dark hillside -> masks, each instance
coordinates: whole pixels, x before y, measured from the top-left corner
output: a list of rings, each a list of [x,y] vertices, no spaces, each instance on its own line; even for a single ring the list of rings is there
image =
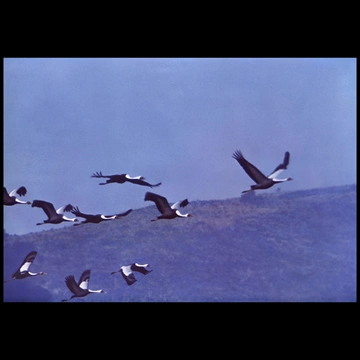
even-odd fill
[[[208,201],[191,201],[185,210],[195,215],[191,218],[149,222],[159,214],[154,205],[135,210],[126,217],[113,221],[97,224],[88,224],[76,227],[70,226],[20,236],[4,234],[4,279],[8,279],[29,251],[36,250],[38,254],[30,271],[45,271],[47,275],[4,283],[4,301],[59,301],[71,295],[64,282],[65,275],[75,274],[76,280],[84,269],[92,269],[89,289],[105,289],[105,294],[90,294],[87,298],[71,300],[75,302],[108,301],[356,301],[356,185],[283,193],[250,193],[240,198]],[[119,273],[110,276],[111,272],[131,262],[150,263],[153,272],[147,275],[136,274],[137,282],[129,288]]]

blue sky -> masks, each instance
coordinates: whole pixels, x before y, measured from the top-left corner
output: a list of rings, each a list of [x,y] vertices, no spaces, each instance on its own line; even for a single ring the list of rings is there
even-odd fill
[[[253,183],[231,155],[239,148],[246,158],[267,175],[282,161],[285,150],[291,153],[290,164],[283,177],[290,176],[295,180],[276,186],[285,191],[356,183],[356,58],[301,59],[188,58],[79,58],[5,58],[4,63],[4,186],[10,191],[24,184],[28,191],[24,199],[31,201],[37,199],[49,201],[57,208],[69,203],[78,206],[82,212],[111,214],[152,205],[143,201],[145,192],[149,190],[165,196],[173,202],[186,198],[193,200],[223,199],[237,197]],[[19,234],[72,225],[68,224],[35,226],[47,217],[41,209],[18,205],[4,208],[4,229],[11,234]],[[131,184],[98,186],[101,180],[89,177],[96,171],[111,174],[127,173],[133,176],[143,175],[150,183],[163,182],[159,188],[151,189]],[[276,191],[275,187],[265,192]]]

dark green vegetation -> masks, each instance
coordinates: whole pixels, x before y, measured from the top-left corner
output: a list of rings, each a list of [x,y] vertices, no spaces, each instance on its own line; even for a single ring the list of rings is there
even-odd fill
[[[75,274],[76,281],[84,269],[92,269],[89,289],[105,289],[105,294],[92,294],[72,302],[131,301],[356,301],[356,185],[351,185],[292,192],[246,194],[240,198],[211,201],[191,201],[185,210],[195,216],[191,218],[149,222],[159,214],[154,205],[135,210],[125,218],[98,224],[88,224],[76,227],[70,226],[20,236],[4,234],[4,279],[9,279],[29,251],[36,250],[38,255],[29,271],[45,271],[47,275],[4,283],[4,301],[60,301],[71,295],[64,282],[65,275]],[[150,263],[152,271],[149,275],[136,274],[137,282],[129,288],[119,273],[113,275],[109,273],[133,262]]]

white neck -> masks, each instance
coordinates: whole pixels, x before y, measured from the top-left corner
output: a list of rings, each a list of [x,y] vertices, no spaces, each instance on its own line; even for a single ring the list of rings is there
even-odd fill
[[[284,178],[286,179],[271,179],[275,182],[283,182],[288,181],[288,178]]]
[[[68,221],[70,221],[74,222],[76,218],[69,218],[65,216],[63,216],[63,220]]]
[[[27,202],[26,201],[22,201],[16,198],[15,201],[20,204],[27,204]]]
[[[177,209],[176,212],[177,216],[185,218],[186,216],[187,218],[189,214],[181,214]]]
[[[92,290],[88,289],[88,292],[93,293],[101,293],[104,291],[102,290]]]

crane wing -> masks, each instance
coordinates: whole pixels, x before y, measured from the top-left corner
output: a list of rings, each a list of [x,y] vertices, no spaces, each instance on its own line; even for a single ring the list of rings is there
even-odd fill
[[[126,282],[129,286],[133,284],[137,281],[133,273],[127,269],[126,270],[127,266],[125,266],[120,269],[120,271],[121,273]]]
[[[32,251],[26,256],[22,264],[17,271],[22,272],[28,271],[28,270],[30,266],[34,260],[37,254],[37,252],[36,251]]]
[[[81,275],[79,280],[78,285],[81,289],[85,290],[88,289],[88,284],[90,279],[90,275],[91,271],[89,270],[85,270]]]
[[[258,184],[263,182],[267,180],[267,177],[258,169],[244,158],[241,152],[242,151],[235,151],[232,157],[236,160],[237,160],[249,177]]]
[[[55,208],[54,207],[52,203],[40,200],[34,200],[32,203],[32,207],[37,207],[42,208],[46,215],[50,218],[54,215],[56,214]]]
[[[149,266],[149,264],[144,264],[142,265],[140,264],[135,263],[131,265],[131,270],[139,272],[145,275],[153,271],[154,270],[148,270],[145,268]]]
[[[65,277],[65,282],[67,286],[72,293],[76,295],[79,293],[79,285],[77,284],[73,275],[70,275]]]
[[[132,209],[130,209],[124,212],[119,214],[116,214],[117,217],[121,217],[126,216],[131,212],[132,212]],[[112,214],[111,216],[113,216]]]
[[[87,218],[91,215],[80,212],[79,208],[77,206],[75,207],[71,207],[73,208],[69,211],[77,217],[80,217]]]
[[[15,189],[10,192],[9,196],[15,196],[17,193],[19,196],[23,196],[25,195],[27,191],[25,187],[23,186],[20,187]]]
[[[282,171],[286,170],[288,165],[289,165],[290,155],[291,154],[287,151],[284,156],[283,163],[279,164],[274,170],[268,177],[268,178],[273,179],[277,177]]]
[[[4,203],[6,203],[7,200],[11,200],[10,199],[9,193],[8,193],[6,188],[4,187],[3,195],[4,199]]]
[[[145,186],[151,187],[151,188],[160,186],[161,184],[161,182],[153,185],[141,179],[135,178],[126,177],[128,182],[132,182],[131,183],[140,185]]]
[[[57,210],[56,209],[56,213],[61,214],[63,214],[65,212],[70,212],[73,208],[74,207],[70,204],[66,204],[68,205],[65,205],[61,207]]]
[[[171,207],[171,209],[179,209],[180,207],[184,207],[188,205],[189,203],[188,199],[185,199],[185,200],[174,203]]]
[[[92,173],[94,174],[90,177],[101,178],[109,178],[110,176],[103,175],[101,171],[100,172]]]
[[[150,192],[146,192],[144,200],[147,201],[153,201],[155,204],[158,210],[163,214],[167,212],[171,212],[171,208],[166,198],[157,194]]]

